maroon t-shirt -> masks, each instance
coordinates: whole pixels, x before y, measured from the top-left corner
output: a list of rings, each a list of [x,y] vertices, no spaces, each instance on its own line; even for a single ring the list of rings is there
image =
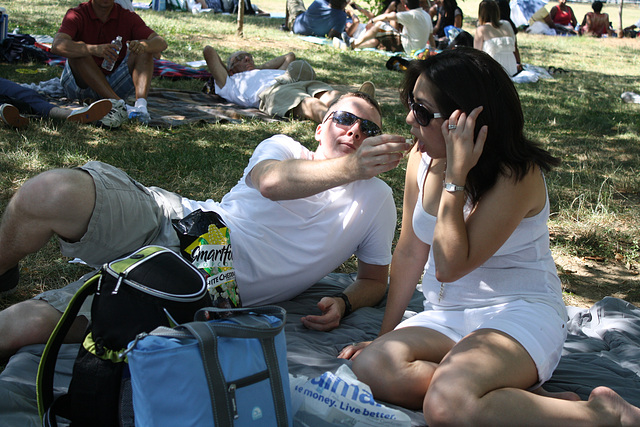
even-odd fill
[[[126,55],[127,50],[126,42],[132,40],[146,40],[153,32],[137,14],[122,8],[119,4],[115,4],[107,21],[103,23],[95,14],[90,2],[86,2],[68,10],[60,27],[59,32],[67,34],[75,41],[82,41],[88,44],[102,44],[109,43],[118,36],[122,37],[123,48],[114,67],[115,71]],[[100,66],[104,58],[93,56],[95,62]],[[109,74],[109,72],[101,68],[104,74]]]

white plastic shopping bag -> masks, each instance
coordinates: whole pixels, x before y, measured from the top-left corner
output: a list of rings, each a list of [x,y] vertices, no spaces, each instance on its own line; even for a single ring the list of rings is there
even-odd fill
[[[341,425],[358,427],[373,426],[398,427],[411,426],[410,416],[398,410],[387,407],[375,401],[369,387],[358,380],[355,375],[347,365],[342,365],[335,373],[327,372],[318,377],[310,379],[304,376],[289,376],[294,417],[294,427],[313,427]]]

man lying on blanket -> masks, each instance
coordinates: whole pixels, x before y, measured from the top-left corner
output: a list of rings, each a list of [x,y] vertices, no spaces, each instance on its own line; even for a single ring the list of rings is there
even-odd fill
[[[295,54],[291,52],[273,59],[259,66],[255,65],[252,55],[244,51],[237,51],[230,55],[226,65],[212,46],[205,46],[203,54],[215,85],[216,94],[240,106],[257,108],[269,115],[285,117],[290,116],[301,119],[310,119],[318,123],[325,117],[328,108],[341,94],[326,83],[315,80],[315,73],[310,64],[305,61],[295,59]],[[375,90],[372,83],[367,82],[359,89],[373,97]]]
[[[314,133],[319,146],[314,153],[286,135],[275,135],[257,146],[239,183],[220,201],[193,201],[156,187],[145,187],[117,168],[100,162],[91,162],[79,168],[48,171],[28,180],[10,200],[0,224],[0,293],[13,291],[18,284],[19,260],[40,249],[54,235],[58,235],[62,253],[66,256],[81,258],[90,265],[98,267],[146,245],[159,245],[179,250],[179,239],[170,222],[198,209],[217,212],[228,226],[233,244],[233,259],[239,292],[245,306],[254,306],[289,300],[314,284],[355,254],[358,259],[357,279],[342,294],[323,297],[317,305],[322,314],[302,317],[303,325],[316,330],[332,330],[353,310],[378,303],[385,294],[397,213],[390,187],[375,176],[396,167],[410,146],[402,136],[381,134],[381,110],[377,102],[365,93],[355,92],[343,95],[331,108]],[[76,282],[61,289],[46,292],[34,299],[18,303],[0,312],[0,361],[26,345],[46,342],[71,297],[82,283]],[[88,306],[82,310],[68,337],[71,343],[82,338],[90,311]]]

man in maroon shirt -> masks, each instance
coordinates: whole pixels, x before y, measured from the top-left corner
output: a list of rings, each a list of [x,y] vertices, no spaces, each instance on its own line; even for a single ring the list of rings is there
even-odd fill
[[[147,26],[138,15],[123,8],[112,0],[92,0],[68,10],[54,39],[51,52],[68,58],[61,77],[61,83],[68,97],[82,101],[106,98],[112,100],[113,110],[101,121],[106,127],[118,127],[126,117],[135,117],[143,121],[149,121],[149,116],[146,105],[146,100],[154,68],[153,57],[168,48],[166,41]],[[104,60],[116,61],[113,70],[107,70],[101,66]],[[135,93],[136,101],[133,107],[125,105],[124,100]],[[116,45],[112,43],[119,35],[122,40],[122,49],[118,52]]]

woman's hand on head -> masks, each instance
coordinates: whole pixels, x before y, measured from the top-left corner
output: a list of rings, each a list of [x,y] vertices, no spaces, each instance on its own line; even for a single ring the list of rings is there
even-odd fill
[[[468,173],[477,163],[482,153],[487,136],[488,128],[485,124],[475,136],[475,129],[477,118],[484,108],[481,106],[474,109],[468,116],[459,110],[454,111],[448,119],[444,121],[441,128],[445,140],[447,161],[446,178],[447,182],[454,182],[459,185],[464,185],[464,181]]]

